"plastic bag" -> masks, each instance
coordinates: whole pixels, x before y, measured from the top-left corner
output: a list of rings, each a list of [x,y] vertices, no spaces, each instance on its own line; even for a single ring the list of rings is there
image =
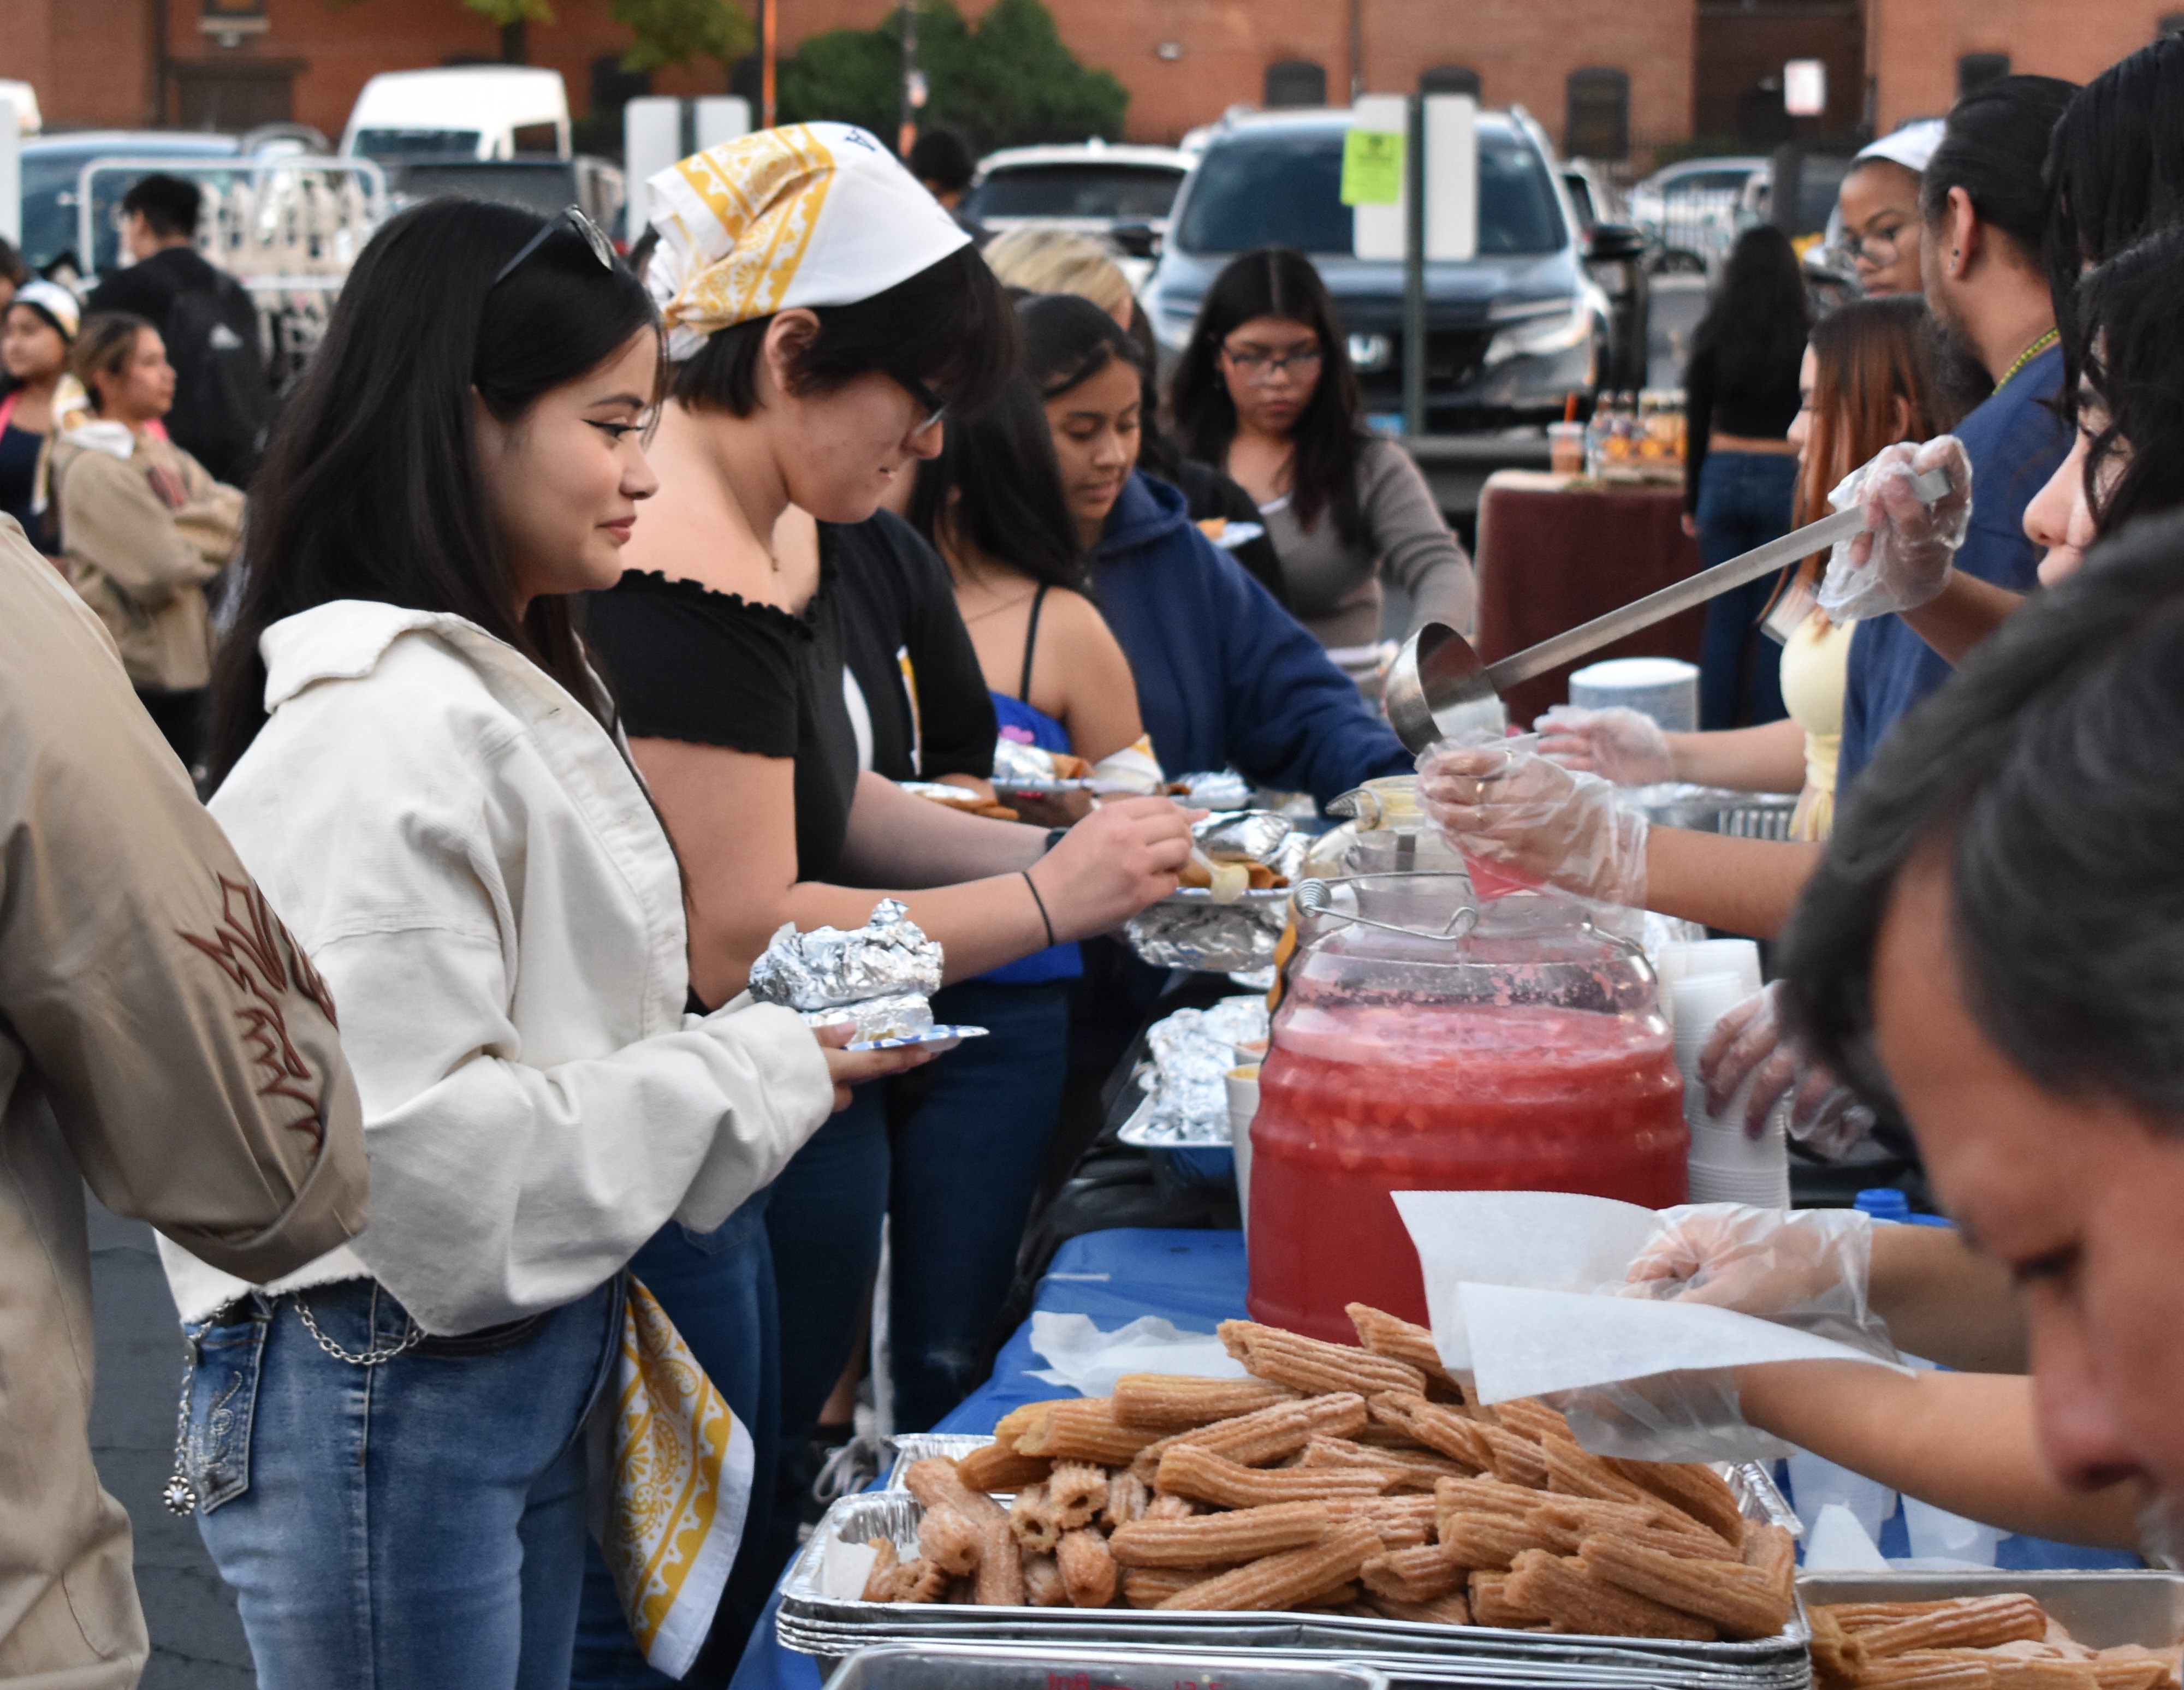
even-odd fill
[[[1490,898],[1516,889],[1548,885],[1603,903],[1642,908],[1645,901],[1646,820],[1616,805],[1613,787],[1597,775],[1574,772],[1532,752],[1494,745],[1458,747],[1444,744],[1431,748],[1420,760],[1420,803],[1436,827],[1462,854],[1479,895]]]
[[[1916,446],[1903,442],[1889,447],[1841,481],[1828,497],[1836,511],[1863,505],[1867,529],[1834,547],[1817,597],[1821,610],[1836,624],[1916,609],[1941,593],[1971,515],[1971,466],[1959,440],[1945,435]],[[1947,474],[1949,489],[1930,506],[1911,487],[1913,475],[1939,469]]]
[[[1594,773],[1620,787],[1641,787],[1674,781],[1674,759],[1665,733],[1652,718],[1627,706],[1591,710],[1565,704],[1553,707],[1533,723],[1540,737],[1540,754],[1573,771]]]
[[[1874,1127],[1875,1114],[1826,1068],[1811,1060],[1781,1025],[1781,982],[1775,981],[1723,1015],[1697,1061],[1697,1076],[1706,1087],[1708,1110],[1719,1115],[1750,1079],[1745,1109],[1747,1132],[1757,1137],[1774,1106],[1786,1095],[1791,1101],[1787,1131],[1822,1159],[1841,1159]]]

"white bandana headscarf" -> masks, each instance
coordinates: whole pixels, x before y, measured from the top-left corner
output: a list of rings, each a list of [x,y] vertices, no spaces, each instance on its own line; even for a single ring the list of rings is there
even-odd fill
[[[667,325],[669,356],[677,361],[692,357],[716,331],[791,308],[846,304],[873,297],[970,243],[970,236],[877,139],[856,126],[829,121],[758,131],[692,155],[649,179],[649,221],[660,237],[646,273],[648,286]]]

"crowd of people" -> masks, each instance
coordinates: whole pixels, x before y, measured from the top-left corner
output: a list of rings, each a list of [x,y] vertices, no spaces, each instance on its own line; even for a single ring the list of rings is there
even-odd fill
[[[233,401],[236,296],[192,247],[195,191],[155,175],[123,202],[132,264],[90,297],[25,279],[0,324],[0,1062],[7,1250],[32,1294],[0,1358],[45,1397],[11,1396],[0,1559],[10,1660],[86,1685],[130,1684],[145,1657],[120,1510],[98,1491],[84,1440],[88,1268],[77,1181],[155,1226],[187,1348],[170,1504],[195,1515],[268,1686],[660,1684],[590,1525],[601,1414],[638,1286],[733,1409],[750,1454],[739,1549],[689,1682],[726,1682],[796,1538],[823,1430],[846,1417],[882,1276],[894,1426],[929,1427],[978,1384],[1074,1082],[1150,996],[1102,936],[1178,886],[1193,842],[1167,777],[1219,769],[1318,802],[1415,765],[1370,696],[1387,585],[1425,622],[1470,625],[1473,571],[1409,456],[1366,429],[1335,303],[1303,254],[1244,253],[1213,284],[1168,384],[1113,256],[1078,236],[975,236],[949,208],[961,162],[938,147],[904,165],[858,129],[815,123],[725,142],[661,174],[631,263],[584,217],[443,198],[404,210],[362,252],[311,364],[276,409]],[[1832,1154],[1874,1122],[1917,1151],[1965,1232],[1869,1241],[1873,1305],[1953,1375],[1753,1369],[1736,1381],[1747,1420],[1967,1514],[2085,1542],[2135,1542],[2142,1501],[2184,1493],[2166,1391],[2175,1344],[2176,798],[2165,749],[2184,713],[2176,551],[2184,384],[2176,318],[2184,40],[2164,39],[2086,86],[2010,75],[1862,153],[1841,186],[1842,249],[1866,297],[1817,313],[1780,233],[1744,234],[1694,340],[1689,525],[1710,559],[1852,502],[1868,535],[1715,610],[1704,731],[1669,735],[1632,711],[1555,711],[1534,751],[1444,747],[1419,769],[1429,814],[1471,858],[1585,897],[1787,940],[1783,980],[1726,1020],[1705,1059],[1718,1105],[1795,1097],[1794,1131]],[[977,1043],[865,1050],[745,989],[778,929],[858,928],[891,897],[944,952],[937,1019],[991,1030]],[[1698,1214],[1646,1270],[1684,1293],[1774,1313],[1804,1295],[1788,1241]],[[1614,791],[1669,780],[1802,794],[1787,842],[1646,826]],[[1108,796],[994,816],[996,739],[1083,759]]]

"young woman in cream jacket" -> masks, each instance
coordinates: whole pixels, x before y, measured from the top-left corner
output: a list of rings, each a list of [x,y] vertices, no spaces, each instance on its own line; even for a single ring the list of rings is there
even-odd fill
[[[233,1587],[263,1686],[566,1686],[585,1539],[583,1422],[612,1365],[623,1264],[671,1217],[708,1229],[772,1177],[860,1080],[913,1064],[824,1048],[790,1011],[738,1003],[690,1015],[680,870],[572,625],[566,595],[611,582],[651,476],[640,443],[655,398],[659,339],[646,295],[588,225],[502,207],[441,199],[387,225],[352,273],[323,346],[284,420],[252,496],[252,578],[218,678],[214,814],[326,981],[363,1101],[374,1192],[367,1230],[351,1244],[272,1284],[252,1287],[169,1246],[169,1276],[193,1348],[183,1462],[207,1544]],[[281,1041],[266,1031],[267,1084],[284,1083]]]

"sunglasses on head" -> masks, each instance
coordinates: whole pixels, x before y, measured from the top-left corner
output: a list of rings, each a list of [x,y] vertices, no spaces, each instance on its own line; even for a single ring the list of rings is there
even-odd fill
[[[616,257],[612,243],[604,231],[579,208],[572,204],[548,221],[496,274],[488,287],[488,292],[507,278],[559,230],[566,226],[578,235],[603,268],[610,271],[615,267]]]

